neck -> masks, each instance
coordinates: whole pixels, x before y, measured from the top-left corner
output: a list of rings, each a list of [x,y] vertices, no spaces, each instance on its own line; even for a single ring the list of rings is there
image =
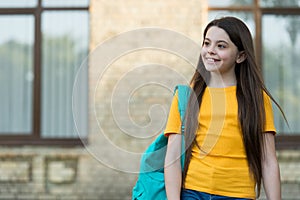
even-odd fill
[[[237,82],[236,79],[235,74],[227,75],[222,74],[214,72],[211,72],[210,81],[209,79],[208,87],[223,88],[231,86],[235,86]]]

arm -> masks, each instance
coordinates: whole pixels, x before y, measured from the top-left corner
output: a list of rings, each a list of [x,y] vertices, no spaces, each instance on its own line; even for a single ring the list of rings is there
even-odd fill
[[[264,143],[265,151],[263,156],[262,165],[262,169],[263,183],[266,196],[268,200],[281,200],[281,193],[280,172],[279,167],[276,156],[275,145],[275,138],[274,134],[270,132],[271,133],[264,133],[265,145]]]
[[[181,135],[179,134],[170,134],[168,140],[167,152],[166,152],[164,173],[165,175],[165,183],[167,198],[169,200],[180,200],[181,183],[182,175],[180,159],[181,151]]]

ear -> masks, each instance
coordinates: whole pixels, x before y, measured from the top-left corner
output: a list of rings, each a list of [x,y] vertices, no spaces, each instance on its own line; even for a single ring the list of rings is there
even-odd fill
[[[246,53],[244,52],[246,51],[240,51],[238,54],[236,61],[237,64],[238,62],[238,64],[243,62],[243,60],[244,62],[247,57]]]

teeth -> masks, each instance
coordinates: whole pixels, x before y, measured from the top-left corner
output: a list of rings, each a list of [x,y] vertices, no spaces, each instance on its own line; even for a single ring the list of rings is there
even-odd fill
[[[214,59],[210,58],[206,59],[211,62],[214,62]]]

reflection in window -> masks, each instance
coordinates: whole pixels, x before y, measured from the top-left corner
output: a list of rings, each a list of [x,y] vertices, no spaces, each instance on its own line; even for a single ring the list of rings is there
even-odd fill
[[[43,138],[73,138],[78,137],[73,119],[72,110],[72,93],[73,85],[77,71],[79,68],[82,61],[86,58],[88,49],[88,11],[45,11],[42,16],[42,31],[43,37],[42,44],[43,48],[42,55],[42,130],[41,134]],[[82,99],[80,100],[87,108],[87,79],[86,81],[80,97],[74,97]],[[82,123],[87,123],[86,109],[82,116]]]
[[[208,22],[209,22],[214,19],[216,19],[227,16],[232,16],[236,17],[240,19],[244,22],[245,22],[249,29],[251,33],[253,38],[255,37],[255,26],[253,14],[249,12],[239,12],[221,11],[211,11],[209,12],[208,13]]]
[[[248,6],[253,4],[253,0],[208,0],[208,5],[211,7],[221,7],[238,6]]]
[[[300,1],[298,0],[260,0],[260,5],[263,7],[300,7]]]
[[[37,4],[37,0],[17,0],[19,1],[13,0],[1,0],[0,3],[0,8],[18,8],[31,7],[35,7]]]
[[[42,0],[42,6],[47,7],[87,7],[89,4],[89,0]]]
[[[274,109],[277,128],[280,132],[291,133],[300,132],[300,88],[300,70],[299,66],[300,60],[299,54],[300,50],[300,16],[278,16],[268,15],[263,17],[263,29],[262,33],[263,39],[263,63],[264,75],[266,83],[271,92],[282,107],[288,119],[290,125],[290,129],[287,128],[279,112],[275,109]]]
[[[20,133],[30,134],[32,130],[32,115],[33,75],[33,47],[34,25],[34,17],[29,15],[19,15],[15,16],[11,15],[7,16],[3,15],[0,18],[0,26],[3,27],[1,31],[0,44],[0,58],[1,62],[0,69],[0,93],[1,97],[0,104],[0,134],[22,134]]]

